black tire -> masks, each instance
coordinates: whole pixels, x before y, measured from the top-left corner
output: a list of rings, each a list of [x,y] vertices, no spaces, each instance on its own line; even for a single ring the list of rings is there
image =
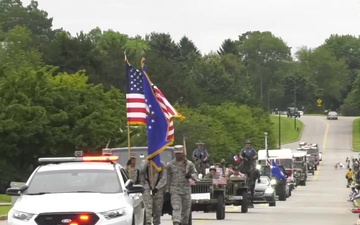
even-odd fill
[[[276,205],[276,201],[275,196],[271,202],[269,202],[269,206],[271,207],[275,207]]]
[[[242,194],[242,200],[241,209],[241,213],[247,213],[248,211],[248,206],[249,202],[247,201],[249,201],[248,194],[246,191],[243,191]]]
[[[316,173],[312,172],[312,176],[313,175]]]
[[[221,194],[217,196],[217,201],[216,218],[218,220],[223,220],[225,217],[225,205],[224,196]]]
[[[133,213],[132,220],[132,225],[135,225],[135,217]],[[145,223],[146,225],[146,220]]]
[[[286,185],[285,187],[286,183],[285,185],[281,185],[280,187],[279,194],[279,200],[282,201],[286,201]]]
[[[293,189],[289,188],[289,196],[288,196],[289,198],[292,194],[292,190]]]

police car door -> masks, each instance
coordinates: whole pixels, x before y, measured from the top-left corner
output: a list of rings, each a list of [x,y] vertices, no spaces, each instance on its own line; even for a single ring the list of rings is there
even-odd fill
[[[143,198],[141,193],[135,193],[133,194],[129,194],[130,199],[132,202],[132,203],[134,210],[135,220],[137,221],[141,221],[143,214],[144,216],[145,205],[143,201]],[[122,167],[120,170],[120,171],[125,184],[126,182],[129,178],[126,172]]]

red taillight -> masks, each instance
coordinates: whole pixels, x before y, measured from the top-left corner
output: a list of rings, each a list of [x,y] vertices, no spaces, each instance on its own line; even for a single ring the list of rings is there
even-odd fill
[[[79,217],[81,221],[88,221],[89,220],[89,216],[87,215],[80,215],[80,217]]]
[[[355,208],[351,209],[351,212],[354,213],[360,213],[360,208]]]

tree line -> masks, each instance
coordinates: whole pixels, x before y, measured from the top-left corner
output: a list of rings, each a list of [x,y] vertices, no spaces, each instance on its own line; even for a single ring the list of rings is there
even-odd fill
[[[181,145],[183,136],[187,137],[190,151],[198,139],[205,141],[214,161],[230,157],[229,152],[237,152],[245,139],[250,138],[256,148],[263,148],[264,131],[269,133],[269,147],[275,147],[275,136],[272,131],[268,112],[276,109],[283,110],[295,104],[299,108],[310,113],[322,112],[326,109],[339,110],[345,115],[359,115],[360,94],[356,91],[360,88],[359,74],[360,38],[348,35],[332,35],[320,46],[314,49],[304,47],[297,51],[295,59],[291,56],[290,47],[280,38],[269,32],[250,31],[239,35],[237,40],[226,39],[216,52],[202,55],[194,43],[186,36],[176,43],[169,34],[154,32],[144,37],[138,36],[132,37],[120,32],[95,28],[87,33],[80,31],[75,37],[65,30],[52,28],[52,19],[34,0],[27,6],[23,6],[20,0],[1,0],[0,5],[0,149],[0,183],[15,177],[19,179],[27,176],[35,166],[38,157],[54,155],[72,155],[75,148],[97,153],[111,138],[111,146],[125,146],[127,141],[125,104],[126,82],[124,52],[135,67],[140,67],[140,58],[146,56],[148,72],[153,82],[159,87],[169,100],[187,119],[175,122],[176,143]],[[142,127],[130,129],[132,145],[146,145],[146,131]],[[315,101],[320,98],[324,101],[320,108]]]

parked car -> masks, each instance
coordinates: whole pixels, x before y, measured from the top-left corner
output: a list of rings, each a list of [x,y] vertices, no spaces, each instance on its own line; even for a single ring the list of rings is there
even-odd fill
[[[338,120],[338,116],[337,112],[333,111],[330,111],[327,116],[327,119],[330,120]]]

